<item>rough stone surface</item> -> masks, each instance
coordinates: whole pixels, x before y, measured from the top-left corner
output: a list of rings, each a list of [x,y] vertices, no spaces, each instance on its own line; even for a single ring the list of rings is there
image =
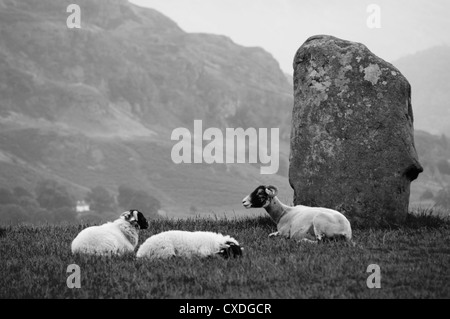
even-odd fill
[[[419,162],[414,143],[410,84],[398,69],[376,56],[363,45],[329,36],[320,35],[309,38],[297,51],[294,61],[294,101],[291,138],[291,151],[289,177],[294,193],[294,204],[328,207],[341,211],[352,221],[368,225],[378,225],[401,222],[405,218],[409,206],[410,184],[423,170]]]

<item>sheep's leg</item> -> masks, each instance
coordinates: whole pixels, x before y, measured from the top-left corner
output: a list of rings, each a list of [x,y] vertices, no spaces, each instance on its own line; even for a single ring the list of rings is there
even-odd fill
[[[318,214],[313,220],[313,226],[314,234],[317,240],[320,241],[326,238],[327,237],[332,237],[334,232],[333,230],[334,226],[333,224],[333,220],[328,217],[328,216],[322,214]]]
[[[342,233],[342,231],[339,227],[340,225],[328,216],[324,215],[317,215],[313,221],[314,229],[314,233],[318,241],[329,240],[335,240],[333,241],[342,240],[348,240],[348,237]]]
[[[209,248],[210,247],[205,246],[202,246],[198,251],[198,255],[201,257],[206,257],[212,254],[212,253]]]
[[[298,242],[312,243],[316,244],[317,242],[316,238],[313,235],[306,231],[307,232],[297,232],[293,234],[290,238]]]
[[[318,240],[316,241],[321,241],[324,236],[324,234],[320,232],[321,231],[315,228],[314,230],[316,239]]]
[[[301,229],[293,234],[292,234],[291,238],[294,239],[299,242],[303,242],[311,244],[317,244],[317,240],[313,232],[313,229],[312,224],[309,228],[303,227],[305,228]]]
[[[304,238],[300,241],[312,244],[317,244],[318,242],[317,240],[313,240],[306,238]]]
[[[319,239],[316,236],[315,238],[313,231],[312,233],[312,228],[311,226],[306,233],[303,234],[305,235],[301,238],[301,242],[305,242],[308,243],[317,244]]]
[[[269,234],[268,238],[269,236],[269,238],[276,237],[280,235],[280,232],[276,231],[278,232],[276,232]]]

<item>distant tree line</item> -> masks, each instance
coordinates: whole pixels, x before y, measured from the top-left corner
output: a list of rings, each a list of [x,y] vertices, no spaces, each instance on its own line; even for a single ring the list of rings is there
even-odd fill
[[[33,193],[22,187],[15,187],[12,189],[0,188],[0,224],[16,224],[24,222],[28,222],[35,223],[40,222],[57,223],[65,221],[70,222],[76,222],[75,200],[67,190],[66,188],[55,181],[51,180],[43,180],[37,184]]]
[[[433,192],[428,189],[424,191],[420,198],[422,200],[434,200],[436,206],[440,206],[446,209],[450,209],[450,186],[448,186],[443,188],[435,195],[434,196]]]
[[[450,175],[450,164],[446,159],[442,159],[438,161],[436,165],[440,173],[446,175]]]
[[[435,198],[435,202],[437,206],[439,206],[443,207],[447,209],[450,209],[450,186],[449,186],[440,190],[437,194]]]
[[[90,211],[84,214],[77,214],[76,209],[77,201],[65,186],[53,180],[43,180],[38,183],[32,192],[22,187],[16,187],[9,189],[4,187],[0,188],[0,224],[10,224],[15,225],[21,223],[47,223],[51,224],[64,222],[73,223],[83,220],[92,221],[98,221],[102,219],[109,219],[117,217],[120,212],[130,209],[136,209],[141,211],[149,218],[159,218],[158,211],[161,207],[160,201],[143,190],[135,189],[125,185],[118,186],[118,193],[117,197],[110,193],[105,187],[99,186],[92,188],[87,194],[83,200],[90,205]]]

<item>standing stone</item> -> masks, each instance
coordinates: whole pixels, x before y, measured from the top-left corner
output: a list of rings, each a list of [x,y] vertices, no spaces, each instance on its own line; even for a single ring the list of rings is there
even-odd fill
[[[294,94],[295,98],[292,123],[289,179],[294,192],[294,204],[327,207],[341,211],[354,223],[373,226],[403,222],[408,211],[411,181],[415,180],[423,170],[419,162],[414,143],[413,117],[410,84],[398,69],[373,54],[364,45],[339,39],[331,36],[321,35],[309,38],[299,49],[294,60]]]

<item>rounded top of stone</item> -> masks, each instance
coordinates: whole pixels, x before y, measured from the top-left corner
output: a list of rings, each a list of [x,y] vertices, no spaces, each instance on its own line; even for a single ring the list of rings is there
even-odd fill
[[[384,64],[389,64],[394,71],[400,73],[396,68],[371,52],[364,44],[343,39],[329,35],[320,34],[318,35],[313,35],[306,40],[296,52],[293,63],[294,71],[298,63],[300,63],[313,52],[320,52],[323,54],[332,56],[337,55],[341,56],[351,53],[362,58],[371,56],[374,62],[378,62]]]
[[[324,49],[328,48],[328,50],[333,47],[333,50],[337,49],[342,50],[353,47],[361,48],[362,45],[366,50],[367,48],[361,44],[338,38],[334,36],[321,34],[319,35],[315,35],[308,38],[301,46],[297,51],[295,55],[293,65],[295,70],[296,65],[303,60],[303,56],[305,52],[312,48],[317,48],[319,47]]]
[[[304,44],[308,44],[306,43],[316,40],[332,40],[336,41],[336,40],[340,41],[351,42],[349,41],[338,38],[334,36],[321,34],[319,35],[315,35],[308,38],[304,43]]]

